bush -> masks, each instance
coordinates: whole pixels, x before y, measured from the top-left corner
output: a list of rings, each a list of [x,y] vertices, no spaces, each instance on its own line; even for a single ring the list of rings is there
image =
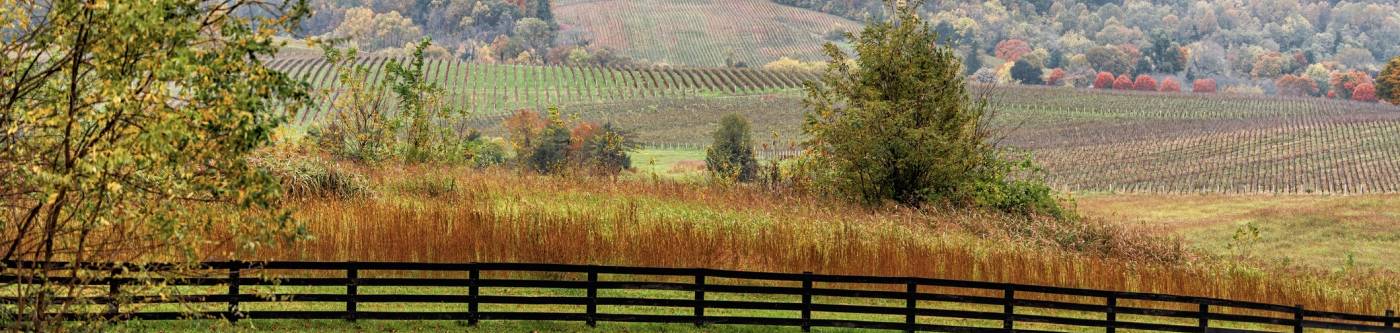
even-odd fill
[[[1169,77],[1163,79],[1160,89],[1161,92],[1181,92],[1181,87],[1179,83],[1174,79]]]
[[[612,123],[607,123],[583,138],[583,142],[579,149],[575,150],[572,155],[580,162],[583,169],[596,175],[605,175],[609,176],[616,175],[623,171],[631,168],[631,160],[628,154],[637,148],[631,134],[615,127]]]
[[[1066,71],[1060,68],[1056,68],[1051,70],[1050,74],[1046,77],[1045,82],[1046,85],[1057,86],[1062,84],[1067,75]]]
[[[749,123],[746,119],[737,114],[730,114],[721,119],[719,128],[712,134],[713,138],[712,145],[706,149],[706,168],[717,177],[745,182],[754,180],[758,164],[755,155]]]
[[[1198,93],[1213,93],[1217,92],[1217,82],[1213,79],[1198,79],[1193,82],[1193,92]]]
[[[1106,72],[1099,72],[1092,86],[1097,89],[1111,89],[1114,82],[1114,77],[1112,73]]]
[[[526,163],[529,168],[537,172],[548,174],[560,172],[565,169],[571,144],[570,132],[559,117],[557,109],[551,107],[549,121],[535,140],[534,146],[528,152]]]
[[[1044,83],[1041,77],[1043,73],[1041,69],[1032,65],[1028,62],[1024,60],[1017,60],[1011,68],[1011,77],[1023,84],[1034,84],[1038,85]]]
[[[1133,80],[1126,74],[1122,74],[1115,79],[1113,83],[1113,89],[1118,90],[1133,90],[1135,87]]]
[[[630,168],[632,162],[627,154],[636,149],[635,140],[631,134],[615,127],[610,123],[600,127],[588,122],[579,122],[572,130],[568,129],[557,108],[551,106],[548,119],[541,118],[534,111],[522,110],[505,120],[504,126],[509,134],[511,145],[516,150],[518,165],[540,173],[557,174],[569,171],[578,171],[596,174],[613,175]]]
[[[312,153],[300,152],[279,151],[271,153],[263,153],[249,159],[252,165],[276,178],[279,182],[284,192],[293,197],[314,198],[338,198],[342,199],[365,196],[371,192],[367,178],[351,170]]]
[[[1366,102],[1377,102],[1378,98],[1376,88],[1372,83],[1364,83],[1355,87],[1352,94],[1352,100]]]
[[[980,207],[1033,215],[1059,210],[1038,207],[1033,203],[1059,203],[1047,192],[1035,191],[1033,178],[1019,178],[1022,173],[1012,168],[1021,165],[1002,162],[999,150],[990,143],[990,133],[985,125],[986,101],[973,101],[962,81],[959,61],[950,49],[938,46],[935,33],[909,6],[898,11],[899,26],[887,21],[869,24],[852,42],[858,55],[852,57],[833,44],[827,44],[826,50],[831,60],[819,83],[809,84],[804,102],[809,108],[804,126],[806,154],[798,164],[806,170],[794,173],[814,182],[818,189],[871,204],[892,201],[909,205],[935,204]]]
[[[1152,77],[1144,74],[1138,76],[1134,83],[1134,89],[1140,91],[1158,91],[1157,82]]]

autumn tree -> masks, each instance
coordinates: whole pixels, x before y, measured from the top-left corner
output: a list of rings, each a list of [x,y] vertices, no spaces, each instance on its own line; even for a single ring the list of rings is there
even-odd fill
[[[857,56],[849,56],[837,45],[829,43],[824,47],[831,60],[819,81],[808,83],[804,104],[808,109],[804,126],[807,165],[818,188],[870,204],[891,201],[909,205],[938,204],[985,207],[1027,215],[1062,217],[1069,216],[1044,184],[1027,178],[1012,178],[1012,165],[1002,160],[998,151],[989,141],[990,134],[984,122],[986,101],[971,99],[963,80],[958,59],[950,49],[938,45],[932,28],[915,11],[920,1],[912,1],[911,5],[898,10],[896,19],[868,24],[851,42]]]
[[[1045,85],[1057,86],[1063,83],[1067,75],[1066,71],[1060,68],[1054,68],[1047,76],[1045,80]]]
[[[1113,85],[1113,89],[1118,90],[1133,90],[1135,87],[1134,81],[1126,74],[1121,74],[1114,80]]]
[[[1181,88],[1180,83],[1171,77],[1167,77],[1162,80],[1160,87],[1160,92],[1181,92]]]
[[[1391,105],[1400,105],[1400,56],[1391,59],[1376,79],[1376,84],[1378,98],[1388,101]]]
[[[274,130],[305,104],[306,86],[265,63],[283,46],[278,37],[295,29],[308,12],[305,1],[194,0],[112,1],[53,0],[44,3],[3,1],[0,20],[6,22],[0,54],[0,131],[0,256],[0,260],[74,263],[94,261],[142,262],[155,259],[178,263],[168,270],[127,273],[136,280],[184,274],[190,263],[213,258],[235,258],[257,248],[299,238],[303,230],[278,207],[279,187],[274,179],[252,166],[245,156],[271,143]],[[91,323],[59,324],[51,313],[85,312],[83,303],[46,301],[58,297],[74,297],[92,291],[80,285],[94,276],[41,264],[36,268],[8,267],[5,273],[21,283],[5,285],[8,302],[0,311],[5,330],[43,332],[85,329]],[[172,292],[156,283],[135,281],[125,291],[146,288]],[[215,244],[236,244],[223,253],[206,251]]]
[[[1377,90],[1374,84],[1370,83],[1363,83],[1355,87],[1351,95],[1351,100],[1366,102],[1378,102]]]
[[[1099,72],[1092,86],[1097,89],[1111,89],[1113,85],[1115,78],[1112,73],[1106,72]]]
[[[1213,79],[1198,79],[1193,82],[1192,91],[1196,93],[1213,93],[1217,92],[1218,87],[1216,81]]]
[[[995,56],[1000,59],[1010,62],[1018,61],[1024,55],[1033,51],[1029,44],[1022,40],[1018,39],[1008,39],[998,43],[995,48]]]
[[[1364,72],[1354,70],[1343,72],[1333,72],[1329,81],[1330,86],[1329,93],[1329,97],[1344,99],[1352,99],[1351,95],[1358,85],[1364,84],[1373,83],[1372,77]]]
[[[1139,75],[1136,79],[1133,85],[1134,89],[1140,91],[1157,91],[1157,81],[1150,76],[1146,75]]]
[[[1308,78],[1289,74],[1281,76],[1275,83],[1279,95],[1284,96],[1315,96],[1319,93],[1316,82]]]

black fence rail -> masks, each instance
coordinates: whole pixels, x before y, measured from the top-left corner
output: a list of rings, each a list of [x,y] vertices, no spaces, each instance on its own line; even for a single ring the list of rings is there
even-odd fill
[[[594,327],[599,322],[679,323],[696,325],[735,324],[799,327],[805,332],[816,326],[913,331],[966,332],[1037,332],[1102,330],[1112,333],[1119,329],[1141,331],[1244,333],[1316,330],[1366,332],[1399,332],[1393,310],[1379,316],[1309,310],[1301,305],[1290,306],[1200,297],[925,278],[773,273],[706,269],[510,263],[279,262],[207,262],[200,269],[218,274],[154,278],[146,271],[170,268],[162,264],[131,268],[116,264],[90,264],[7,262],[0,272],[0,284],[34,283],[14,273],[21,268],[55,272],[45,278],[52,283],[71,283],[107,290],[105,295],[53,298],[49,301],[99,305],[103,310],[54,314],[71,318],[98,316],[112,319],[171,320],[203,317],[224,319],[461,320],[473,325],[483,320],[578,321]],[[154,279],[171,286],[201,286],[227,292],[166,296],[133,294],[136,286]],[[298,303],[343,304],[343,311],[244,311],[245,303]],[[369,303],[437,303],[460,309],[455,311],[362,311],[358,306]],[[132,311],[136,306],[169,303],[215,304],[223,311]],[[241,290],[246,287],[344,287],[344,293],[260,293]],[[455,287],[461,294],[361,293],[360,287],[400,287],[392,290],[411,290],[415,287]],[[482,293],[489,288],[560,290],[585,296],[528,296]],[[687,297],[665,298],[599,296],[599,291],[629,291],[679,292]],[[600,306],[672,310],[674,314],[643,314],[598,311]],[[540,305],[578,306],[581,312],[531,312],[523,309]],[[105,273],[88,278],[64,278],[59,272]],[[730,314],[775,313],[792,313],[787,316],[739,316]],[[481,311],[482,304],[518,311]],[[767,301],[775,295],[801,301]],[[9,294],[0,300],[11,305],[18,300]],[[708,296],[759,296],[755,299]],[[818,302],[815,297],[844,301]]]

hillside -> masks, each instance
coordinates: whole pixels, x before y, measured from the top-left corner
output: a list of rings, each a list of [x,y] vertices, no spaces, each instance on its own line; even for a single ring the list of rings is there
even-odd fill
[[[784,56],[806,60],[823,60],[822,47],[826,35],[833,30],[854,31],[859,23],[835,16],[764,1],[734,0],[703,0],[681,1],[646,0],[561,0],[554,3],[555,16],[561,27],[561,36],[576,34],[596,45],[616,50],[632,58],[646,62],[688,66],[725,66],[727,55],[732,54],[734,60],[757,66]]]

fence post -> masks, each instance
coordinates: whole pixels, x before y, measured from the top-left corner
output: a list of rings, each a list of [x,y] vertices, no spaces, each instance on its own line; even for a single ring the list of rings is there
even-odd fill
[[[694,324],[697,327],[702,327],[704,324],[704,312],[705,308],[704,304],[705,296],[705,275],[702,269],[695,274],[695,284],[696,290],[694,296],[695,306],[694,311],[694,315],[696,318]]]
[[[228,292],[229,298],[229,305],[228,309],[227,320],[232,323],[236,323],[238,321],[239,313],[239,285],[241,262],[233,261],[230,266],[228,274],[229,282]]]
[[[1390,328],[1394,328],[1396,321],[1395,314],[1394,310],[1389,310],[1389,309],[1385,311],[1386,322],[1385,320],[1385,327]]]
[[[1014,311],[1015,289],[1013,285],[1007,285],[1004,290],[1004,310],[1003,329],[1008,332],[1014,332]]]
[[[476,326],[479,321],[478,303],[479,291],[479,268],[473,263],[469,272],[469,313],[468,326]]]
[[[597,290],[596,286],[597,282],[597,272],[596,267],[589,266],[587,276],[588,282],[587,297],[588,301],[586,309],[586,324],[591,327],[596,327],[596,321],[595,317],[597,312]]]
[[[1294,329],[1294,333],[1302,333],[1304,330],[1304,308],[1302,304],[1297,304],[1294,309],[1295,313],[1294,319],[1295,323]]]
[[[1107,297],[1107,304],[1106,317],[1107,324],[1106,333],[1115,333],[1116,329],[1116,315],[1117,299],[1116,295],[1111,295]]]
[[[352,322],[357,321],[358,275],[358,270],[353,261],[347,263],[350,265],[346,272],[347,283],[346,290],[348,296],[346,304],[347,319]]]
[[[801,318],[802,324],[801,328],[803,332],[811,332],[811,327],[810,322],[811,318],[813,279],[813,272],[804,272],[802,284],[803,291],[802,298],[802,306]]]
[[[917,327],[917,293],[918,283],[912,279],[906,283],[906,291],[907,295],[906,304],[906,332],[915,332]]]
[[[109,301],[107,310],[110,316],[114,319],[118,317],[120,312],[118,299],[120,290],[120,285],[116,278],[121,269],[114,268],[110,271],[108,283],[109,288],[108,293]]]
[[[1209,305],[1203,302],[1199,304],[1198,320],[1199,328],[1200,332],[1204,333],[1208,332],[1209,328]]]

